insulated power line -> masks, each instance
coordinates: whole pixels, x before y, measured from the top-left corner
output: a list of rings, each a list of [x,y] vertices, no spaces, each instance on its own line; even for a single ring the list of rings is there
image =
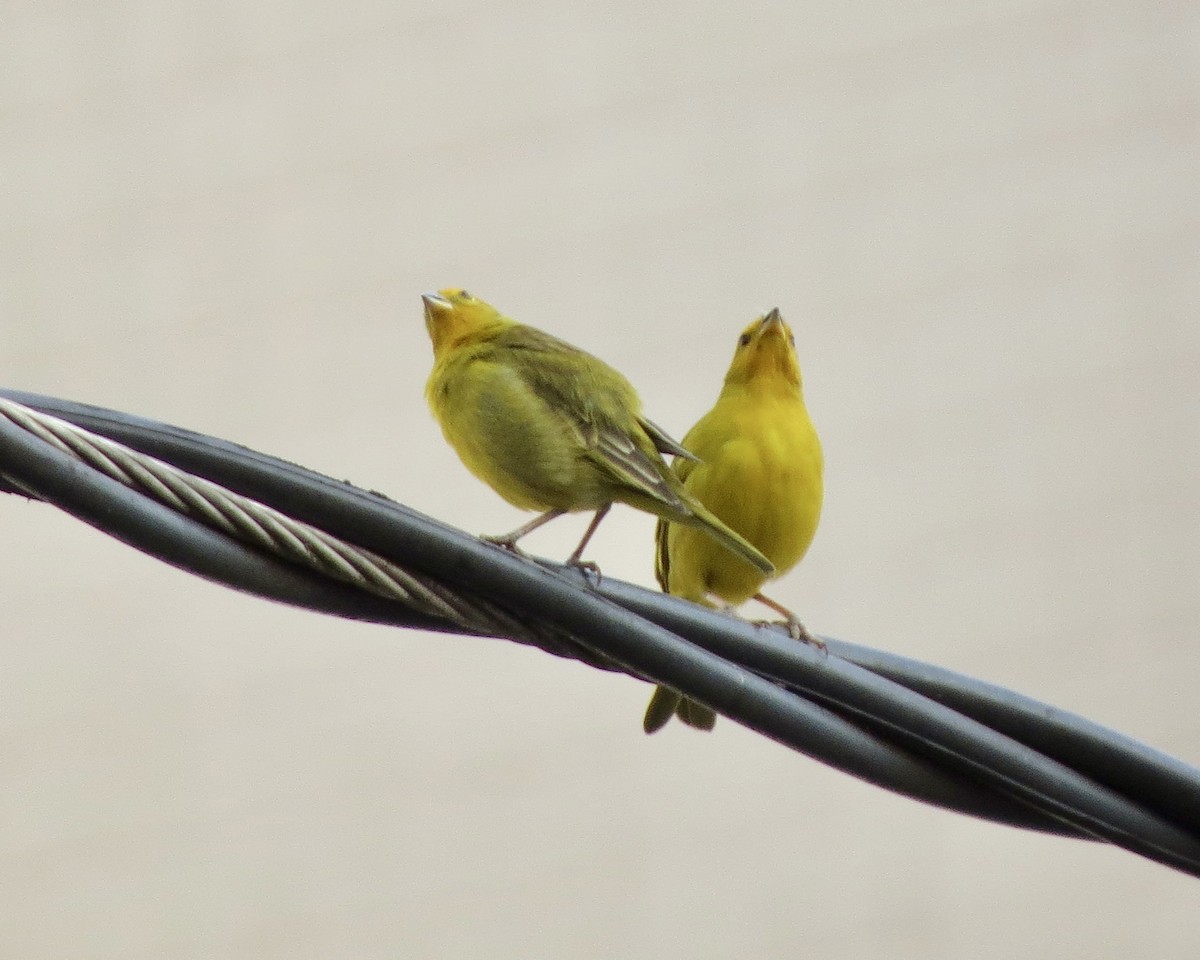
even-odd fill
[[[1112,843],[1200,877],[1200,771],[1100,726],[1013,693],[939,668],[828,638],[828,653],[649,590],[506,552],[388,499],[233,443],[119,412],[12,391],[0,391],[0,489],[42,499],[168,563],[247,592],[333,615],[401,626],[503,637],[599,667],[666,684],[785,745],[873,783],[939,806],[1013,826]]]

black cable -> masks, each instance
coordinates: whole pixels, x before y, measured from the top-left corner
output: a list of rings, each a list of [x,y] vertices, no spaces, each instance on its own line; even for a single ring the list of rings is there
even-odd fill
[[[362,591],[322,577],[248,547],[149,498],[93,470],[82,468],[77,460],[30,435],[0,415],[0,491],[25,495],[50,503],[127,544],[195,575],[257,596],[342,617],[426,629],[446,629],[446,624]]]
[[[829,639],[829,657],[774,630],[761,630],[749,624],[712,624],[713,614],[642,591],[606,580],[599,589],[619,602],[725,656],[736,655],[740,663],[864,723],[921,755],[938,757],[962,773],[1024,796],[1053,816],[1061,803],[1066,822],[1156,859],[1186,836],[1188,848],[1200,835],[1200,771],[1099,726],[1002,689],[921,664]],[[955,707],[923,695],[938,692]],[[902,693],[895,688],[902,678],[912,682]],[[815,670],[804,661],[824,660]],[[877,668],[870,672],[854,660]]]
[[[386,555],[446,574],[449,581],[478,586],[481,579],[493,582],[496,596],[540,613],[567,612],[584,634],[600,632],[620,640],[632,634],[647,658],[668,658],[662,670],[653,659],[645,671],[669,681],[678,667],[669,658],[682,655],[684,669],[696,674],[701,685],[719,687],[718,699],[746,685],[759,688],[761,697],[776,704],[764,731],[787,744],[808,744],[800,748],[846,771],[925,801],[985,817],[1058,832],[1056,826],[975,786],[960,783],[932,764],[912,757],[847,722],[613,606],[577,583],[573,569],[564,577],[377,496],[252,451],[169,427],[160,429],[146,421],[135,423],[109,411],[98,414],[70,411],[88,427],[180,464],[185,460],[196,473],[280,508],[286,500],[294,515],[337,534],[348,535]],[[50,485],[34,470],[24,478],[21,486],[91,523],[103,512],[106,526],[131,545],[206,576],[214,576],[213,569],[199,566],[214,532],[206,530],[181,563],[156,525],[161,508],[139,495],[109,497],[103,487],[72,483],[79,465],[67,455],[47,447],[38,453],[41,464],[58,463],[61,472]],[[9,464],[29,455],[20,445],[38,442],[0,418],[0,474],[13,475]],[[276,581],[269,577],[264,584],[243,579],[234,586],[280,600]],[[32,406],[60,416],[68,411],[60,404],[49,402]],[[306,592],[301,605],[316,608]],[[551,652],[572,655],[561,647]],[[371,619],[381,619],[373,607]]]
[[[1200,789],[1200,772],[1101,728],[997,688],[885,654],[831,641],[828,657],[776,633],[741,625],[691,604],[605,578],[596,590],[582,585],[578,571],[535,566],[391,501],[234,444],[112,411],[4,390],[0,395],[65,419],[197,474],[461,589],[484,596],[520,616],[551,622],[574,640],[544,647],[557,655],[580,657],[607,669],[618,663],[633,674],[666,682],[782,743],[884,787],[966,813],[1033,829],[1105,839],[1187,872],[1200,875],[1200,832],[1194,799]],[[386,600],[360,606],[341,589],[324,596],[320,578],[305,573],[297,585],[302,600],[293,599],[274,573],[280,562],[256,556],[266,566],[247,578],[246,548],[214,550],[211,537],[223,537],[191,521],[168,529],[153,509],[154,520],[120,521],[113,534],[174,564],[252,592],[342,616],[450,630],[446,623],[415,622]],[[79,464],[45,465],[31,480],[29,463],[40,459],[9,434],[22,432],[0,417],[0,458],[0,474],[106,530],[115,512],[141,513],[148,498],[79,481]]]
[[[1101,784],[1128,795],[1136,795],[1159,814],[1195,832],[1200,824],[1200,771],[1141,742],[1079,716],[1006,689],[935,666],[853,644],[838,643],[841,656],[958,711],[1084,773]]]

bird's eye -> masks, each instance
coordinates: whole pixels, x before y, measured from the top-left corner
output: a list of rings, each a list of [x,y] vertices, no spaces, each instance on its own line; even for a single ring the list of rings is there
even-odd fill
[[[464,301],[471,301],[475,298],[466,290],[461,290],[459,294],[460,299]]]
[[[749,345],[751,341],[752,337],[749,333],[743,333],[739,338],[739,346],[744,347]]]
[[[793,334],[789,334],[789,341],[792,346],[796,345],[795,344],[795,339]]]

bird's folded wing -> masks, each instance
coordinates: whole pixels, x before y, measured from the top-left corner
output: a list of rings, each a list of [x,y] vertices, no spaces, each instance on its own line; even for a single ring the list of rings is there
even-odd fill
[[[691,456],[658,427],[648,430],[636,409],[637,397],[631,385],[615,370],[558,338],[529,327],[521,327],[518,336],[506,331],[493,341],[499,355],[506,356],[533,392],[577,435],[584,450],[617,481],[675,509],[685,506],[667,478],[668,467],[654,451],[662,441],[672,444],[668,452],[682,451],[683,456]]]
[[[698,458],[656,424],[643,416],[639,416],[638,421],[657,449],[664,454],[670,454],[691,461],[700,462],[700,458]]]

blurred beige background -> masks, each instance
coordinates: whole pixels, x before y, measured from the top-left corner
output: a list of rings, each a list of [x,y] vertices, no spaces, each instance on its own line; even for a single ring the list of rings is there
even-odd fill
[[[610,360],[640,386],[650,414],[678,435],[712,402],[741,326],[774,304],[793,322],[828,462],[826,514],[810,557],[774,591],[818,631],[941,663],[1085,714],[1193,763],[1200,762],[1200,189],[1200,8],[1194,3],[811,4],[491,3],[75,3],[5,5],[0,80],[0,384],[123,409],[229,438],[380,490],[473,532],[502,532],[522,516],[471,478],[444,444],[421,398],[430,360],[418,293],[457,284]],[[1194,958],[1200,934],[1198,882],[1115,849],[996,828],[893,797],[724,723],[707,738],[675,726],[650,740],[639,729],[648,687],[501,642],[407,633],[312,616],[231,593],[157,564],[41,504],[0,497],[0,956],[17,958],[750,957]],[[602,528],[591,553],[608,574],[651,584],[650,520],[622,508]],[[585,523],[580,517],[539,533],[531,547],[564,557]]]

